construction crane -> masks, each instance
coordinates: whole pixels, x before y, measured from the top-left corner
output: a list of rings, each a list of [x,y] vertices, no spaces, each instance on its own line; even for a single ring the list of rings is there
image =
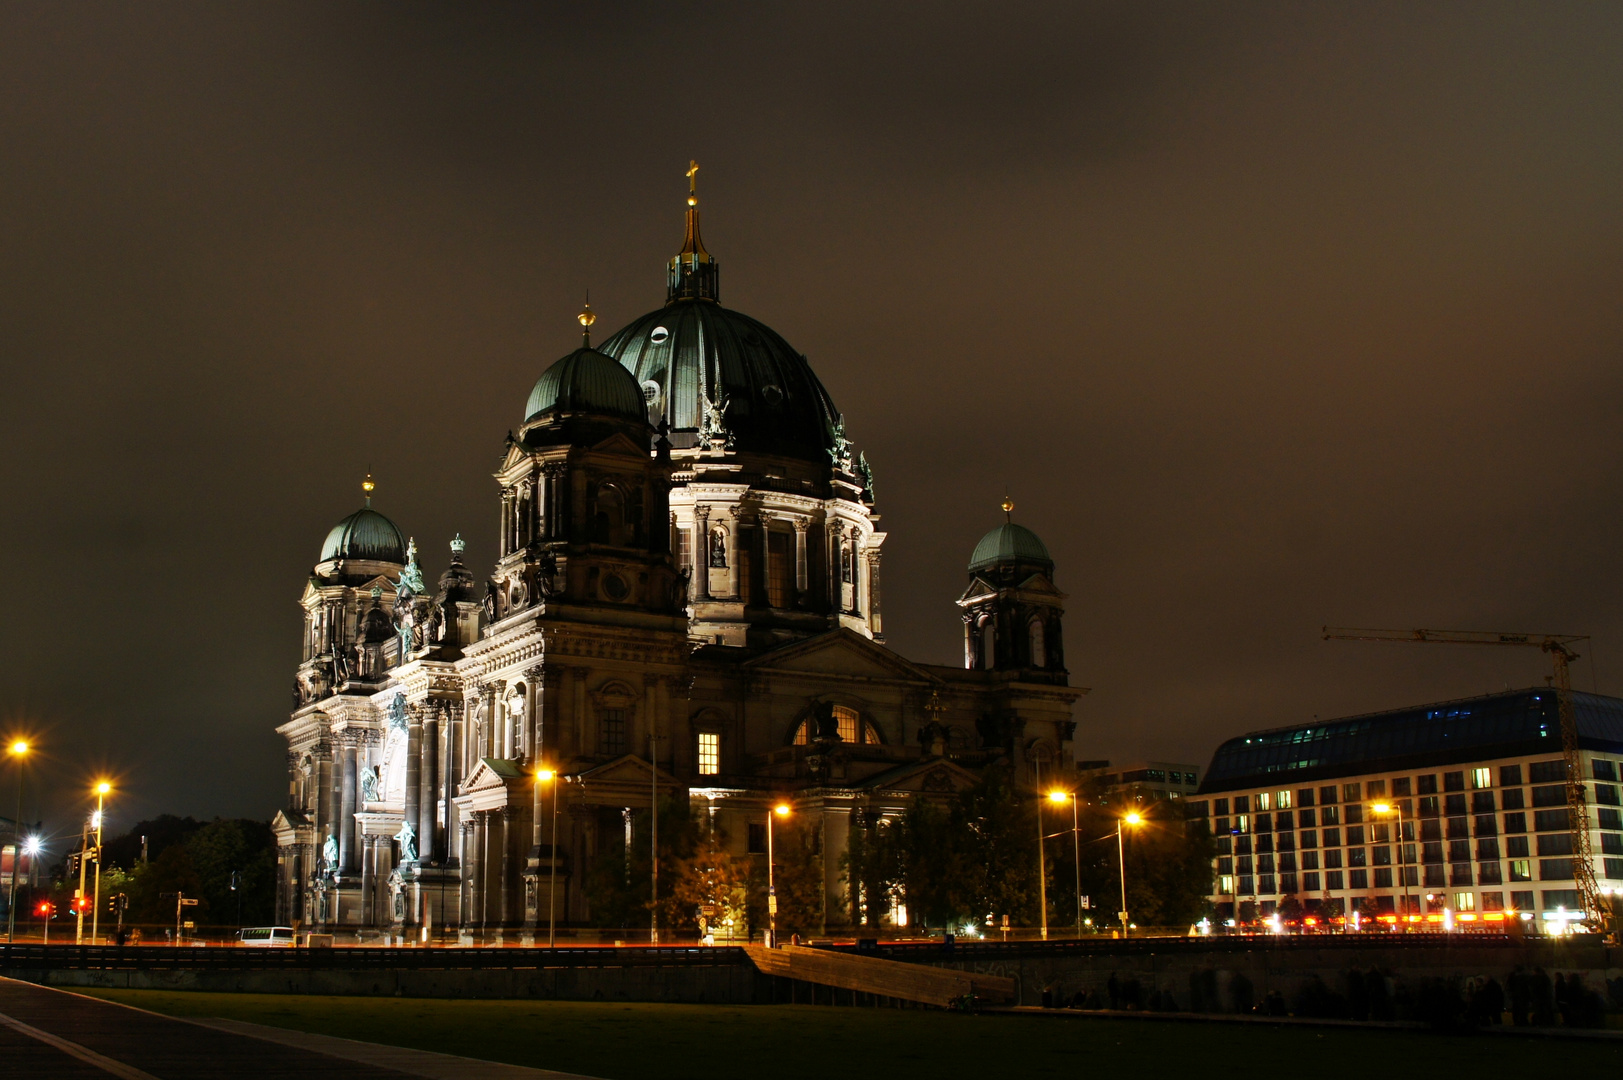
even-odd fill
[[[1592,858],[1585,781],[1582,773],[1576,719],[1571,697],[1570,664],[1580,656],[1571,647],[1588,636],[1481,632],[1475,631],[1394,630],[1322,627],[1323,639],[1391,643],[1448,644],[1535,647],[1549,654],[1554,666],[1553,684],[1557,694],[1559,722],[1565,766],[1565,787],[1574,847],[1574,874],[1583,915],[1607,932],[1610,928],[1610,911],[1603,905]]]

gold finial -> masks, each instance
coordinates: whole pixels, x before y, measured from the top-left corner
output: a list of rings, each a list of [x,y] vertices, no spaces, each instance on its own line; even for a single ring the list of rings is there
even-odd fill
[[[376,486],[369,471],[368,471],[361,486],[365,495],[366,505],[369,507],[371,503],[371,495]]]
[[[596,315],[592,312],[589,301],[589,291],[587,291],[587,298],[582,310],[577,317],[583,331],[583,337],[584,347],[589,348],[591,344],[590,337],[590,329],[596,320]]]
[[[689,207],[697,207],[696,186],[696,177],[699,167],[696,161],[690,159],[690,166],[685,175],[686,175],[690,182],[690,193],[687,201]]]
[[[1012,521],[1012,511],[1014,508],[1014,501],[1007,494],[1002,501],[1001,508],[1006,515],[1006,519]]]

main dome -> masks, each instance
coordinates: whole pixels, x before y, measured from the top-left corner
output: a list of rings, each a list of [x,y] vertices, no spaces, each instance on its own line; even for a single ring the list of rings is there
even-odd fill
[[[652,418],[663,417],[669,425],[672,445],[679,448],[698,445],[708,403],[721,410],[721,424],[736,449],[828,462],[840,413],[805,359],[775,331],[754,319],[707,299],[677,299],[627,325],[602,344],[599,351],[619,361],[639,381]]]
[[[637,380],[612,358],[588,347],[583,347],[562,358],[541,374],[530,393],[525,410],[526,423],[551,410],[604,414],[634,421],[647,421],[647,406]]]
[[[392,520],[367,506],[344,518],[331,529],[323,545],[319,563],[334,560],[362,560],[401,564],[406,562],[406,538]]]

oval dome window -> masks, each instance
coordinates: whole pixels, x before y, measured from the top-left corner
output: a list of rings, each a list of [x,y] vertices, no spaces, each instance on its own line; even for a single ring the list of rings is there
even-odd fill
[[[783,392],[776,384],[770,384],[762,388],[762,395],[764,399],[769,405],[776,406],[780,404],[783,398]]]
[[[669,332],[667,328],[663,326],[657,326],[650,332],[649,339],[652,344],[658,345],[663,343],[669,338]]]
[[[628,596],[629,592],[628,586],[624,579],[618,575],[610,573],[602,578],[603,591],[608,598],[614,601],[622,601]]]

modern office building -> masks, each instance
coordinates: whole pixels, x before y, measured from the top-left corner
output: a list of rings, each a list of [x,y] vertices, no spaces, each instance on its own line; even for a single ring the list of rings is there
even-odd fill
[[[1412,918],[1500,922],[1511,912],[1559,922],[1581,907],[1573,871],[1576,836],[1568,810],[1557,693],[1544,687],[1250,733],[1220,745],[1191,809],[1209,818],[1218,846],[1211,899],[1222,920],[1249,913],[1268,919],[1288,896],[1300,901],[1306,914],[1356,909],[1393,922],[1406,910]],[[1623,889],[1623,813],[1620,809],[1619,771],[1623,758],[1623,699],[1573,692],[1587,802],[1586,820],[1596,879]]]
[[[1142,760],[1114,766],[1108,761],[1086,761],[1078,763],[1078,770],[1084,778],[1094,780],[1108,793],[1131,789],[1158,799],[1178,799],[1191,797],[1198,791],[1200,768],[1193,764]]]

